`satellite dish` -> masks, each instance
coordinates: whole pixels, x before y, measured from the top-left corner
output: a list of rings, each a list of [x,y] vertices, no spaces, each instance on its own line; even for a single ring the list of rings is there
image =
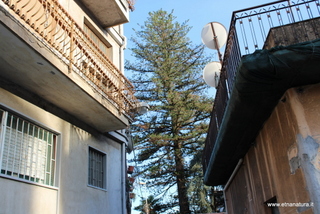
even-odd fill
[[[138,102],[135,109],[134,109],[136,113],[138,113],[140,115],[147,113],[150,108],[150,107],[147,103],[143,102],[139,102],[139,104]]]
[[[207,85],[211,86],[212,87],[217,87],[219,81],[221,68],[221,64],[222,63],[214,61],[216,62],[211,62],[206,65],[203,71],[203,78]]]
[[[203,27],[201,34],[202,41],[208,48],[218,50],[226,43],[227,39],[227,31],[225,27],[221,24],[217,22],[210,22]]]

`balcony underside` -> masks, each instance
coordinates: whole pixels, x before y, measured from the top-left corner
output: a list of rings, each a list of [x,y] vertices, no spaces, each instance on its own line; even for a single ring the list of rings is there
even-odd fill
[[[85,6],[87,8],[91,11],[98,20],[103,27],[110,27],[122,24],[129,22],[129,15],[128,8],[123,4],[127,2],[125,0],[81,0]]]
[[[268,50],[257,51],[252,54],[244,56],[238,71],[232,93],[213,149],[210,160],[207,167],[204,180],[205,184],[212,186],[226,184],[239,160],[243,157],[254,142],[257,135],[264,123],[269,117],[275,107],[287,89],[300,86],[319,83],[320,81],[320,39],[313,42],[304,43],[283,47],[275,48]]]
[[[106,99],[78,74],[68,69],[68,65],[60,59],[47,47],[27,30],[6,17],[1,12],[0,21],[0,78],[8,80],[58,107],[101,132],[105,132],[127,128],[128,123],[128,119],[122,114]],[[6,21],[6,26],[2,23]]]

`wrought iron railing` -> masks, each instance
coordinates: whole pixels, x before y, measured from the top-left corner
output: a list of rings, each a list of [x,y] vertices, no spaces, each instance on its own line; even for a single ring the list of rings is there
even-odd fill
[[[300,0],[294,1],[282,0],[233,12],[229,29],[228,37],[223,60],[220,78],[216,93],[214,107],[211,115],[211,119],[206,141],[204,150],[203,163],[204,171],[206,171],[218,134],[220,125],[221,125],[230,94],[233,88],[234,83],[237,70],[241,60],[242,55],[253,53],[256,49],[268,49],[274,46],[285,44],[288,45],[288,36],[293,37],[294,41],[289,42],[296,43],[305,41],[309,41],[315,38],[320,38],[319,34],[320,32],[316,24],[311,24],[312,28],[311,34],[309,29],[303,28],[299,28],[299,33],[294,23],[308,21],[313,22],[314,19],[320,17],[320,5],[319,0]],[[292,24],[292,35],[286,35],[287,31],[282,31],[280,36],[278,30],[274,44],[268,44],[267,39],[271,30],[280,27],[288,26]]]
[[[134,95],[134,87],[129,81],[87,35],[58,2],[57,0],[1,0],[13,11],[20,17],[20,21],[23,25],[31,27],[30,30],[53,52],[67,64],[69,68],[69,72],[76,72],[91,85],[92,88],[97,91],[117,108],[121,112],[130,117],[130,111],[136,106],[137,101]]]

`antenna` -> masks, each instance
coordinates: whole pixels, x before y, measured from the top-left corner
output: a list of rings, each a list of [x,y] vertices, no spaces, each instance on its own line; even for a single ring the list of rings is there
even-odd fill
[[[219,49],[226,43],[227,39],[227,31],[225,27],[221,24],[218,22],[210,22],[203,27],[201,34],[202,41],[208,48],[217,50],[218,52],[220,62],[222,63],[222,56]]]
[[[201,34],[202,41],[208,48],[217,50],[220,62],[211,62],[205,66],[204,70],[203,71],[203,78],[207,85],[211,86],[212,87],[217,87],[219,81],[222,64],[223,62],[222,55],[220,52],[220,48],[226,43],[227,39],[227,31],[225,27],[221,24],[217,22],[210,22],[203,27]]]
[[[217,87],[218,85],[219,80],[220,76],[221,64],[220,62],[215,61],[207,64],[203,70],[203,78],[207,85],[211,86],[212,87]]]

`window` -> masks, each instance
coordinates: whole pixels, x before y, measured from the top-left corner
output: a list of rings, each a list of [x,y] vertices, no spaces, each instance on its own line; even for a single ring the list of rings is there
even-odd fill
[[[91,186],[97,187],[99,188],[106,189],[106,154],[103,153],[97,150],[90,147],[89,148],[89,160],[88,179],[88,184]]]
[[[84,31],[88,36],[97,46],[107,57],[111,58],[110,54],[110,50],[106,44],[101,40],[93,30],[90,29],[88,25],[84,24]]]
[[[57,135],[43,128],[17,116],[9,112],[0,109],[0,124],[1,122],[0,131],[0,158],[1,174],[4,175],[30,181],[41,184],[53,186],[55,185],[56,146]]]

